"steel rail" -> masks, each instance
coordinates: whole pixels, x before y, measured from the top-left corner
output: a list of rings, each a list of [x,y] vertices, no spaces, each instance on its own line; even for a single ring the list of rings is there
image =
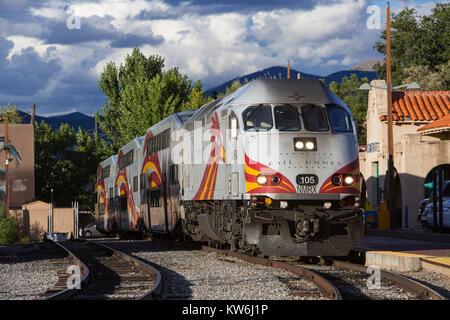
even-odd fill
[[[121,255],[126,260],[133,263],[135,267],[146,274],[150,274],[155,281],[151,289],[144,294],[137,298],[136,300],[152,300],[162,291],[163,285],[161,273],[154,267],[139,260],[125,253],[103,244],[89,240],[85,240],[92,244],[102,247],[106,249],[114,252]]]
[[[202,246],[202,250],[206,251],[215,252],[222,255],[235,257],[248,262],[276,268],[282,269],[287,271],[301,276],[317,284],[321,291],[327,296],[335,300],[342,300],[342,297],[338,289],[333,284],[317,273],[313,271],[297,266],[290,264],[278,261],[274,261],[269,259],[251,256],[230,251],[218,249],[206,246]]]
[[[392,281],[396,283],[401,287],[407,290],[412,291],[416,294],[418,298],[426,300],[447,300],[446,298],[431,288],[418,282],[414,280],[393,272],[384,270],[380,270],[381,272],[381,277]],[[366,272],[367,267],[363,265],[346,262],[338,260],[330,259],[325,259],[332,263],[335,266],[349,270],[353,270],[361,272]]]
[[[81,288],[85,285],[89,278],[90,272],[88,267],[76,256],[70,251],[62,245],[56,241],[52,240],[47,240],[50,241],[58,247],[64,250],[68,254],[70,263],[79,267],[81,272],[82,276],[80,280],[80,284]],[[75,286],[72,288],[66,285],[66,287],[48,296],[43,298],[42,300],[52,300],[67,299],[80,290]]]

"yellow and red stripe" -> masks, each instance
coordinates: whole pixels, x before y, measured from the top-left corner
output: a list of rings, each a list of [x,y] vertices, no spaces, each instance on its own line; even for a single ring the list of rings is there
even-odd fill
[[[359,159],[357,159],[340,169],[331,175],[322,185],[318,193],[333,193],[354,194],[360,194],[360,186],[359,163]],[[332,177],[340,174],[351,174],[355,179],[355,183],[351,186],[335,186],[332,182]]]
[[[296,189],[289,179],[280,173],[273,169],[269,167],[255,161],[251,159],[245,153],[245,170],[246,192],[249,193],[296,193]],[[272,183],[271,179],[268,179],[267,185],[262,186],[257,183],[257,176],[261,174],[276,175],[280,178],[280,182],[276,184]]]
[[[217,112],[215,112],[213,117],[211,118],[212,122],[211,130],[211,139],[212,147],[206,167],[204,172],[203,177],[198,190],[193,199],[194,200],[209,200],[214,198],[214,194],[218,170],[219,165],[219,161],[225,162],[225,149],[224,149],[220,134],[220,127]]]
[[[132,220],[130,223],[130,227],[132,230],[136,226],[139,215],[136,209],[135,203],[134,202],[133,193],[129,186],[130,186],[131,182],[129,182],[127,177],[126,168],[123,168],[118,171],[116,178],[115,185],[119,187],[120,192],[120,196],[127,196],[127,204],[128,210],[127,210],[130,215]],[[119,162],[124,153],[120,149],[117,162],[117,167],[119,167]]]

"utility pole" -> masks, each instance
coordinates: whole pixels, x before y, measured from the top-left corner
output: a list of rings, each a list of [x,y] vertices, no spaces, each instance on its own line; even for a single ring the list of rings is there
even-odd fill
[[[9,215],[9,148],[8,144],[9,140],[8,127],[8,116],[9,115],[5,114],[5,164],[5,197],[6,203],[5,207],[6,215],[6,219],[8,219]]]
[[[394,162],[393,155],[393,138],[392,109],[392,90],[391,67],[391,41],[390,18],[390,7],[388,1],[387,12],[387,21],[386,44],[386,55],[387,87],[387,116],[388,124],[387,122],[388,130],[388,183],[387,187],[388,203],[388,209],[392,218],[393,211],[394,190],[393,163]]]
[[[287,68],[287,79],[290,79],[290,61],[288,61]]]
[[[35,122],[35,115],[36,105],[34,104],[32,104],[31,113],[31,117],[30,122],[33,126],[34,128]]]
[[[97,119],[98,118],[94,117],[95,121],[95,137],[99,136],[98,135],[98,126]]]

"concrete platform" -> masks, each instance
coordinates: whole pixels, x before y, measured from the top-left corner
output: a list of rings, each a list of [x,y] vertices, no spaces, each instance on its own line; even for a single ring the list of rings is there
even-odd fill
[[[422,269],[430,270],[440,272],[450,276],[450,242],[442,242],[402,239],[390,237],[372,236],[365,236],[363,240],[360,244],[354,246],[354,250],[365,252],[365,266],[377,265],[384,269],[396,271],[418,271]]]
[[[394,230],[372,229],[366,229],[366,236],[377,236],[394,238],[403,239],[434,242],[450,242],[450,234],[446,233],[441,234],[439,233],[434,233],[429,230],[419,229],[404,229]]]

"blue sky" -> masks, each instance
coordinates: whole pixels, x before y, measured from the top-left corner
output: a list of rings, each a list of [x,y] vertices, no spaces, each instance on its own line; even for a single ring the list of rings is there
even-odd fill
[[[97,81],[106,63],[112,60],[119,65],[136,44],[146,55],[159,54],[165,58],[166,68],[176,67],[194,81],[201,80],[206,89],[238,76],[276,65],[285,65],[289,59],[293,68],[304,72],[324,75],[350,67],[370,58],[381,57],[372,47],[379,38],[381,30],[367,28],[368,15],[367,8],[371,5],[379,5],[381,14],[381,27],[385,22],[386,1],[346,0],[309,0],[305,1],[283,0],[276,1],[260,0],[224,0],[217,1],[195,0],[87,0],[61,1],[57,0],[0,0],[0,106],[5,106],[10,102],[23,111],[29,111],[31,104],[36,103],[38,115],[50,115],[78,111],[91,115],[94,111],[103,108],[105,97],[98,88]],[[433,1],[391,1],[392,12],[397,12],[406,6],[416,8],[420,14],[429,14],[434,5]]]

